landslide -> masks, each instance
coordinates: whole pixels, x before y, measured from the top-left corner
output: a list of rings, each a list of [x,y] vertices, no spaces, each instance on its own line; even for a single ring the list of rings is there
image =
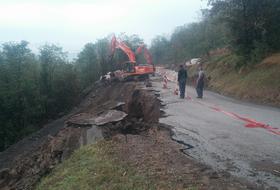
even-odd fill
[[[265,59],[259,64],[253,66],[243,67],[237,70],[236,70],[235,66],[238,61],[237,57],[231,54],[223,54],[221,55],[216,55],[212,56],[205,61],[204,66],[205,71],[207,78],[207,88],[216,92],[239,99],[250,101],[257,103],[275,106],[280,107],[280,54],[275,54],[270,56]],[[191,66],[189,70],[190,76],[195,76],[197,68],[197,66]]]
[[[160,102],[157,98],[157,94],[150,88],[146,88],[142,82],[118,82],[109,84],[96,84],[94,88],[89,89],[84,101],[68,115],[47,125],[41,130],[11,147],[1,154],[0,177],[0,189],[38,189],[42,190],[49,189],[163,189],[226,189],[232,190],[247,189],[257,189],[246,182],[243,182],[232,177],[227,173],[214,171],[210,168],[197,162],[189,155],[184,154],[185,145],[181,145],[171,139],[173,134],[170,127],[158,123],[160,115]],[[102,116],[104,121],[113,118],[104,112],[113,111],[127,114],[125,118],[116,117],[114,122],[108,122],[98,126],[88,123],[95,121]]]
[[[39,190],[57,190],[64,189],[71,190],[82,189],[86,190],[97,189],[104,189],[108,190],[125,189],[142,190],[144,189],[155,190],[159,189],[164,190],[179,190],[183,189],[190,190],[243,190],[252,189],[256,190],[258,189],[245,183],[232,178],[227,172],[215,172],[210,168],[195,161],[189,156],[182,154],[183,146],[170,139],[170,131],[165,128],[167,127],[160,124],[152,127],[144,133],[134,134],[116,134],[110,140],[100,141],[93,145],[86,146],[79,149],[68,159],[59,165],[47,176],[41,180],[36,189]]]
[[[116,133],[131,134],[143,132],[150,127],[149,123],[157,123],[160,115],[160,103],[155,96],[151,95],[151,91],[146,89],[142,83],[138,82],[113,82],[111,83],[97,83],[92,87],[87,90],[85,98],[80,105],[73,109],[71,113],[45,126],[39,131],[26,138],[12,146],[0,154],[0,189],[33,189],[36,184],[43,176],[47,174],[59,163],[66,159],[77,149],[84,145],[94,142],[97,134],[100,133],[102,137],[109,139]],[[117,109],[120,113],[125,112],[128,116],[119,121],[106,123],[101,126],[76,124],[71,122],[72,118],[79,118],[82,114],[92,118],[96,118],[104,112]],[[91,134],[87,133],[91,130]]]

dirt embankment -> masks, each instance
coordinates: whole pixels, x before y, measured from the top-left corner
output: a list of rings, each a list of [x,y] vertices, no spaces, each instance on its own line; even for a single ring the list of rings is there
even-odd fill
[[[204,62],[204,67],[207,78],[207,88],[209,89],[225,95],[237,98],[262,104],[272,105],[275,106],[280,107],[280,54],[276,54],[264,59],[261,63],[254,66],[243,67],[240,69],[236,70],[235,66],[238,61],[237,57],[231,54],[225,54],[223,55],[214,55]],[[191,66],[189,69],[190,76],[195,76],[197,70],[197,66]]]
[[[89,90],[87,95],[81,104],[68,115],[45,126],[41,130],[12,146],[0,154],[0,189],[32,189],[41,177],[48,173],[59,163],[70,156],[74,150],[85,144],[92,142],[95,138],[99,138],[103,137],[108,138],[117,133],[130,134],[138,133],[145,130],[150,127],[148,123],[157,123],[160,115],[159,107],[160,103],[154,95],[147,90],[143,89],[141,84],[136,82],[129,82],[125,83],[115,83],[104,85],[100,84]],[[105,117],[105,124],[99,127],[95,126],[93,132],[90,124],[81,125],[70,122],[73,117],[82,115],[86,115],[88,119],[95,118],[100,119],[103,113],[110,110],[116,110],[128,114],[126,118],[119,121],[106,123]],[[102,133],[98,137],[96,133]]]
[[[0,183],[0,189],[33,189],[40,179],[47,174],[59,163],[70,156],[74,150],[85,144],[89,144],[99,138],[105,138],[112,142],[113,155],[117,158],[119,164],[127,165],[136,169],[139,174],[144,173],[156,184],[155,189],[183,189],[191,187],[195,189],[255,189],[245,182],[234,179],[227,173],[219,173],[206,166],[200,164],[192,159],[190,156],[184,155],[182,150],[186,147],[177,143],[170,138],[172,134],[169,126],[165,126],[158,123],[160,115],[160,103],[152,89],[145,88],[143,84],[139,82],[129,82],[125,83],[116,83],[106,86],[100,86],[93,88],[81,104],[70,114],[46,126],[40,131],[11,147],[0,155],[0,174],[1,178]],[[120,115],[114,115],[114,113],[124,113]]]
[[[217,172],[205,165],[195,161],[190,155],[186,155],[182,152],[186,147],[170,139],[170,132],[168,129],[164,130],[164,128],[168,126],[159,125],[150,129],[149,129],[146,135],[129,135],[125,136],[121,134],[116,135],[112,140],[114,145],[112,148],[114,153],[118,158],[120,163],[135,168],[139,173],[147,176],[155,185],[157,189],[167,190],[171,189],[178,190],[184,189],[205,190],[237,190],[258,189],[244,181],[241,181],[234,178],[227,172]]]

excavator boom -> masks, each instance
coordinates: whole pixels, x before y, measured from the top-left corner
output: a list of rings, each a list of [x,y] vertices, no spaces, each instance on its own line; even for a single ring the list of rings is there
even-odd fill
[[[122,41],[118,41],[114,35],[111,41],[111,54],[114,55],[116,49],[121,49],[128,57],[129,61],[125,62],[125,63],[127,67],[125,70],[125,75],[128,76],[148,76],[149,74],[153,74],[155,71],[155,69],[152,62],[152,57],[151,55],[144,45],[142,45],[137,49],[136,53],[138,54],[142,53],[143,49],[144,49],[144,56],[147,62],[147,64],[138,64],[136,61],[135,53],[123,42]]]
[[[130,62],[135,63],[136,63],[136,60],[134,52],[128,47],[125,43],[121,42],[118,41],[114,35],[111,42],[111,51],[112,55],[114,54],[116,49],[121,49],[128,57]]]

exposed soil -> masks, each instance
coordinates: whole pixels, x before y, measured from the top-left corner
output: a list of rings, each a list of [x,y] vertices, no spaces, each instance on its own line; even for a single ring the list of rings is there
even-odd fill
[[[181,150],[186,147],[171,140],[171,132],[168,127],[158,124],[158,120],[160,116],[160,102],[157,98],[157,96],[151,89],[147,88],[140,82],[131,82],[121,83],[120,82],[107,85],[99,84],[96,87],[89,90],[83,102],[68,115],[47,125],[36,133],[12,146],[4,152],[0,154],[0,189],[33,189],[42,176],[46,175],[57,164],[61,162],[66,158],[75,150],[92,139],[84,139],[86,131],[90,128],[90,125],[76,124],[69,122],[73,116],[85,115],[95,117],[109,110],[115,110],[122,111],[129,115],[120,121],[107,123],[94,129],[102,131],[102,136],[107,139],[112,139],[115,143],[113,148],[121,161],[138,169],[139,172],[147,170],[151,178],[155,180],[170,180],[171,184],[175,184],[171,189],[182,189],[188,187],[195,187],[198,189],[253,189],[245,182],[241,182],[233,178],[227,173],[219,173],[215,172],[209,167],[199,164],[190,157],[183,154]],[[159,189],[170,189],[165,187],[159,185]]]
[[[149,127],[148,123],[158,122],[160,111],[159,109],[160,103],[155,96],[151,96],[150,90],[145,90],[142,83],[133,82],[119,83],[103,84],[98,83],[94,88],[89,90],[82,103],[69,114],[45,126],[39,131],[12,146],[0,154],[0,189],[32,189],[41,177],[45,175],[58,163],[69,157],[71,153],[85,143],[84,136],[85,132],[89,129],[90,125],[75,125],[67,121],[76,115],[86,115],[97,116],[109,110],[115,109],[123,111],[127,113],[128,117],[121,121],[113,124],[109,123],[100,127],[105,137],[109,138],[113,135],[119,133],[137,133],[146,129]]]
[[[45,143],[41,145],[36,149],[34,147],[34,151],[26,151],[23,153],[21,153],[12,160],[12,166],[5,168],[1,170],[1,174],[0,189],[31,189],[36,182],[44,175],[50,171],[55,165],[59,163],[64,159],[68,157],[72,152],[80,146],[79,141],[81,133],[81,129],[75,128],[64,128],[54,137],[49,135],[46,140],[44,140]]]
[[[166,126],[159,125],[149,129],[147,133],[140,135],[123,135],[119,134],[113,137],[113,141],[115,145],[114,150],[123,164],[127,164],[136,169],[141,173],[148,173],[149,177],[156,182],[165,181],[169,181],[170,185],[169,187],[158,185],[158,189],[185,189],[189,188],[205,190],[213,189],[214,190],[230,190],[253,189],[257,189],[244,181],[237,180],[230,176],[230,174],[225,172],[216,172],[204,165],[197,162],[190,157],[182,153],[182,150],[186,147],[177,143],[170,138],[170,131],[166,129]]]

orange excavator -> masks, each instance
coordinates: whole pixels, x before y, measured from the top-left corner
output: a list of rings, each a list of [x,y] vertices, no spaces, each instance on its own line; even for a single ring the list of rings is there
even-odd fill
[[[117,40],[115,36],[114,35],[111,41],[111,52],[112,56],[113,56],[117,48],[123,51],[127,56],[129,60],[123,63],[121,63],[125,66],[123,68],[124,74],[124,78],[128,77],[132,77],[136,76],[143,77],[145,78],[149,76],[149,74],[154,74],[155,72],[155,68],[152,61],[152,57],[148,50],[144,44],[138,47],[136,51],[136,54],[139,55],[143,53],[146,61],[146,64],[141,64],[136,61],[136,59],[135,54],[124,42],[120,41]]]

